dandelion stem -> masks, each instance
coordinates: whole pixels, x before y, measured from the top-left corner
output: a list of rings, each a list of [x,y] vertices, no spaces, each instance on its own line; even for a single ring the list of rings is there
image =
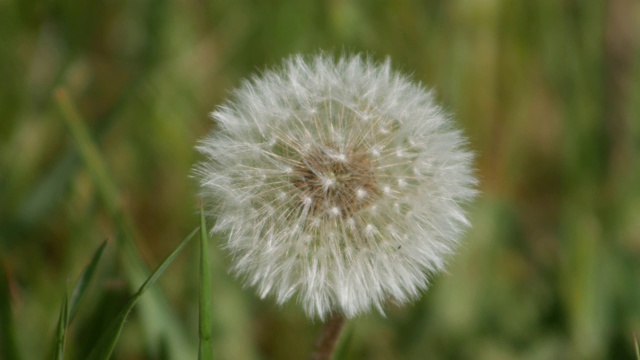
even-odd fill
[[[330,360],[336,348],[340,335],[345,324],[345,318],[340,314],[333,314],[325,324],[323,329],[317,341],[315,351],[312,356],[312,360]]]

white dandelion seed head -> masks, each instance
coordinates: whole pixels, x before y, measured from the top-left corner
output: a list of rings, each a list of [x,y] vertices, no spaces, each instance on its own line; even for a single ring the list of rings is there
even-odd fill
[[[322,55],[312,58],[292,57],[279,69],[266,72],[241,86],[230,101],[212,113],[219,127],[197,147],[207,158],[195,168],[201,184],[202,196],[210,205],[217,222],[213,230],[227,235],[226,247],[234,256],[234,272],[255,288],[261,297],[272,295],[280,304],[295,297],[310,317],[324,318],[334,311],[351,317],[373,308],[382,310],[386,302],[407,303],[428,287],[429,276],[442,270],[448,256],[453,252],[468,222],[461,206],[475,195],[471,153],[465,149],[465,141],[448,116],[434,102],[433,96],[420,85],[391,70],[389,62],[379,64],[360,56],[333,58]]]

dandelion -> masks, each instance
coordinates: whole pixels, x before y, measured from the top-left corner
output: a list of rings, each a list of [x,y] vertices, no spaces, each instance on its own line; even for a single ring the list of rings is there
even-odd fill
[[[310,59],[298,56],[288,59],[281,68],[266,72],[246,82],[233,94],[232,99],[211,114],[219,127],[197,147],[207,158],[196,167],[196,173],[216,221],[213,231],[226,234],[226,247],[233,256],[233,272],[241,277],[263,297],[272,295],[279,304],[296,297],[309,317],[325,318],[334,312],[350,318],[373,307],[382,312],[387,302],[405,303],[416,298],[428,285],[430,276],[443,270],[447,258],[454,250],[468,222],[461,205],[473,197],[475,180],[471,168],[472,154],[464,148],[465,141],[448,116],[434,103],[433,96],[420,85],[391,70],[389,61],[381,64],[360,56],[333,58],[321,55]]]

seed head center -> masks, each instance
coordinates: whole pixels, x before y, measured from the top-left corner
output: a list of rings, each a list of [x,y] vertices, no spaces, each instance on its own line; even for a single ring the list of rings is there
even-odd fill
[[[369,205],[375,200],[379,193],[372,162],[366,153],[349,150],[340,152],[331,147],[318,147],[304,154],[303,159],[295,169],[292,179],[293,185],[300,191],[299,196],[302,206],[308,207],[310,215],[314,216],[318,215],[322,217],[339,215],[348,218]]]

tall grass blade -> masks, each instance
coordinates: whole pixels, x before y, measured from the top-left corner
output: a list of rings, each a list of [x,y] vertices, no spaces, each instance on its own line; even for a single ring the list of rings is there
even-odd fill
[[[74,287],[69,303],[69,307],[68,316],[69,322],[72,321],[76,313],[80,302],[95,272],[98,263],[107,244],[107,241],[104,241],[95,252],[90,262],[79,277]]]
[[[63,119],[77,145],[79,153],[91,175],[99,196],[120,231],[117,238],[119,255],[123,260],[124,271],[132,291],[149,276],[149,270],[141,258],[134,244],[135,230],[130,221],[119,206],[119,198],[117,189],[108,172],[106,164],[90,134],[72,102],[64,89],[57,89],[55,93],[56,102]],[[168,342],[168,352],[173,359],[194,358],[194,347],[181,329],[182,327],[175,317],[162,293],[157,289],[151,289],[148,296],[141,300],[144,304],[140,309],[140,317],[147,343],[153,348],[159,348],[163,342]]]
[[[104,360],[109,359],[116,344],[127,317],[142,295],[146,292],[148,288],[154,284],[183,249],[192,239],[195,235],[198,229],[194,229],[178,246],[157,268],[132,297],[123,309],[110,325],[100,338],[98,342],[91,352],[88,358],[90,360],[96,360],[100,359]]]
[[[50,355],[52,358],[61,360],[64,356],[64,348],[66,335],[66,331],[74,316],[77,311],[79,303],[83,296],[92,278],[99,260],[107,243],[105,240],[95,252],[91,261],[83,271],[77,281],[70,299],[68,297],[68,289],[65,288],[65,292],[61,306],[57,329],[56,336],[50,348]]]
[[[209,239],[205,222],[203,209],[201,203],[200,210],[200,286],[199,309],[199,353],[198,358],[201,360],[210,360],[213,358],[212,347],[212,296],[211,271],[209,262],[208,241]]]
[[[61,113],[64,121],[77,145],[81,156],[90,172],[95,184],[98,189],[98,193],[111,215],[120,214],[118,203],[118,192],[114,184],[109,177],[106,165],[82,120],[68,96],[67,92],[63,89],[57,89],[55,93],[56,102]]]
[[[54,354],[54,360],[64,360],[64,348],[66,333],[68,322],[69,317],[68,300],[68,292],[66,287],[65,287],[63,299],[60,310],[57,329],[56,338],[56,342]]]
[[[640,360],[640,347],[638,341],[637,335],[634,331],[634,340],[635,350],[636,360]]]

